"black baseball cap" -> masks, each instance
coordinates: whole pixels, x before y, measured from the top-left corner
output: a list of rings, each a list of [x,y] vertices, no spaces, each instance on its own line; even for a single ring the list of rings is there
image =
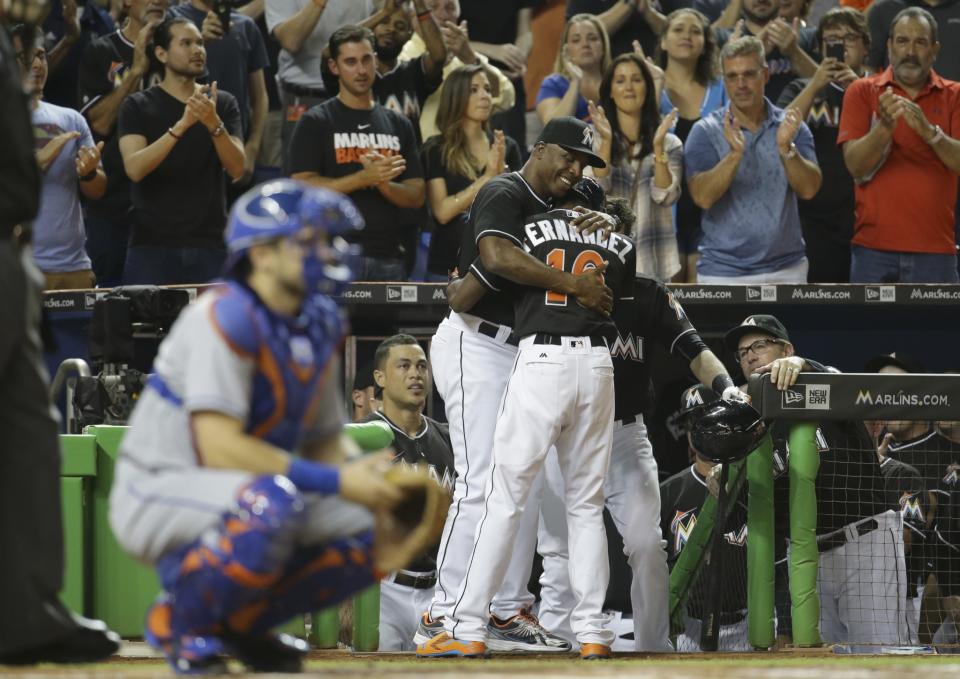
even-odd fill
[[[763,332],[783,341],[790,342],[786,327],[775,316],[764,314],[755,314],[749,316],[738,326],[728,331],[724,337],[724,346],[731,351],[736,351],[740,338],[750,333]]]
[[[373,374],[374,369],[372,363],[368,363],[358,367],[357,371],[354,376],[352,388],[354,390],[363,390],[369,387],[374,387],[376,386]]]
[[[607,167],[605,161],[595,154],[593,146],[595,137],[595,133],[592,127],[577,118],[570,116],[564,116],[551,119],[543,128],[535,143],[556,144],[567,150],[585,155],[589,166],[601,168]]]
[[[583,200],[590,209],[597,211],[604,211],[606,198],[604,189],[600,185],[597,180],[591,177],[583,177],[570,189],[570,193],[574,194]]]
[[[681,395],[679,415],[685,417],[699,408],[716,401],[720,398],[712,389],[702,384],[698,383],[683,391]]]
[[[893,366],[901,369],[908,373],[925,373],[926,370],[922,364],[910,356],[900,352],[894,352],[889,354],[878,355],[868,360],[864,366],[864,372],[871,373],[877,373],[883,368],[889,366]]]

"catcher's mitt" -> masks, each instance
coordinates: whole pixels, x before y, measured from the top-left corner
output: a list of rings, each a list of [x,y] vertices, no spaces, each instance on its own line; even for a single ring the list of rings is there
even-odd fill
[[[390,511],[381,512],[376,515],[374,542],[374,557],[376,568],[383,572],[389,572],[401,569],[438,541],[442,532],[450,502],[450,495],[437,481],[430,477],[426,469],[395,465],[389,468],[384,474],[384,478],[403,490],[404,499]]]

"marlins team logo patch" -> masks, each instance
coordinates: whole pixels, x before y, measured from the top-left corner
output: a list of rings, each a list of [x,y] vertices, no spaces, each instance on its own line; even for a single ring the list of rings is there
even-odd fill
[[[671,533],[674,537],[674,553],[677,554],[681,551],[687,542],[695,527],[697,522],[696,510],[693,509],[685,511],[677,510],[675,516],[671,522],[670,527]]]
[[[942,480],[944,484],[952,488],[958,487],[958,471],[960,471],[960,465],[954,463],[947,466],[947,472]]]
[[[925,523],[924,515],[920,501],[919,493],[914,493],[904,492],[899,501],[902,516],[904,521],[912,522],[916,525],[921,525]]]
[[[725,533],[723,537],[728,544],[737,547],[743,547],[746,545],[748,532],[748,527],[745,523],[739,529]]]

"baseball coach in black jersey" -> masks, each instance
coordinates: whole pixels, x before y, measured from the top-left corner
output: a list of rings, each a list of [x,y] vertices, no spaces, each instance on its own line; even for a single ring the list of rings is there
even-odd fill
[[[834,643],[902,645],[910,642],[905,616],[906,582],[902,522],[900,514],[885,506],[884,484],[874,442],[861,421],[823,421],[815,433],[820,462],[815,482],[817,505],[817,543],[820,554],[817,583],[820,600],[820,635],[824,641]],[[798,356],[783,324],[772,315],[754,314],[725,334],[725,346],[735,354],[746,381],[753,374],[769,373],[771,382],[783,392],[794,385],[800,372],[838,372],[811,359]],[[787,422],[773,423],[774,454],[784,470],[789,457]],[[785,536],[786,498],[789,491],[787,474],[781,474],[776,482],[777,529]]]

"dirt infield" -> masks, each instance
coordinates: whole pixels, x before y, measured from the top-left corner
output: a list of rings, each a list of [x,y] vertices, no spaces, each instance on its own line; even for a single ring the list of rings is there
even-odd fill
[[[709,679],[731,678],[748,679],[902,679],[906,676],[926,674],[930,677],[960,676],[960,656],[838,656],[822,650],[804,650],[762,654],[723,654],[655,655],[621,654],[608,661],[586,663],[573,656],[540,655],[536,656],[497,655],[485,660],[418,660],[409,654],[355,654],[345,651],[321,651],[311,653],[303,677],[378,677],[389,678],[422,675],[434,679],[443,679],[468,676],[472,679],[501,679],[506,676],[522,676],[563,677],[567,679],[602,677],[632,678]],[[130,677],[137,679],[165,679],[174,675],[156,658],[126,656],[93,666],[43,666],[31,668],[0,667],[0,677],[24,679],[32,678],[95,679]],[[271,675],[244,675],[238,665],[233,676],[267,677]]]

